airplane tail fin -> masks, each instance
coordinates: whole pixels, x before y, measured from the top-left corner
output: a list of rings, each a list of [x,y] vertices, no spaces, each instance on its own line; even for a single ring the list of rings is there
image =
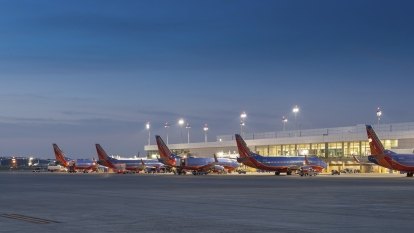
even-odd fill
[[[109,168],[114,168],[115,166],[110,162],[110,158],[105,151],[101,146],[100,144],[96,144],[96,148],[99,160],[103,162],[104,166],[111,167]]]
[[[163,162],[171,166],[175,166],[175,156],[170,150],[159,135],[155,135],[159,153]]]
[[[375,132],[371,125],[366,125],[366,129],[370,147],[371,153],[373,155],[380,155],[384,154],[384,150],[385,150],[381,142]]]
[[[57,144],[53,144],[53,147],[56,159],[62,166],[66,167],[68,166],[68,162],[65,158],[65,155],[63,151],[59,148]]]
[[[235,134],[236,140],[237,145],[240,157],[241,158],[245,158],[250,157],[251,153],[250,149],[248,148],[246,143],[243,139],[239,134]]]

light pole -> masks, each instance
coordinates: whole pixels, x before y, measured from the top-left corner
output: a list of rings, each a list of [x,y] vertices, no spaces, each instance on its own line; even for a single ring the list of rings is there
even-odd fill
[[[246,112],[242,112],[240,116],[240,134],[243,138],[243,128],[245,125],[245,120],[247,117],[247,116]]]
[[[296,104],[292,110],[293,114],[294,114],[295,122],[295,130],[297,130],[297,115],[299,111],[299,108]]]
[[[378,122],[377,120],[377,127],[379,128],[380,123],[380,119],[382,115],[382,111],[381,111],[380,107],[378,107],[376,113]]]
[[[168,122],[165,122],[164,127],[166,130],[166,134],[167,146],[169,143],[169,137],[168,130],[170,126]]]
[[[181,142],[180,140],[181,144],[183,142],[182,133],[182,128],[185,122],[184,123],[184,119],[180,118],[182,119],[179,119],[178,123],[181,128],[180,131],[180,138]]]
[[[148,131],[148,145],[150,145],[150,123],[149,120],[146,124],[146,128]]]
[[[204,131],[205,143],[207,143],[207,133],[209,129],[207,124],[204,124],[203,131]]]
[[[188,141],[188,145],[190,142],[190,131],[191,127],[189,123],[186,124],[187,133]]]
[[[288,121],[287,117],[283,116],[282,118],[283,126],[283,131],[285,131],[285,126]]]

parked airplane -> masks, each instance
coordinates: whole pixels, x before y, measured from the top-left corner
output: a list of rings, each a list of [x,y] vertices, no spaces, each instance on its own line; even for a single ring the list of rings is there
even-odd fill
[[[231,159],[223,158],[217,158],[215,154],[214,158],[202,158],[186,157],[188,158],[178,156],[172,153],[166,145],[160,136],[156,135],[156,140],[160,156],[160,161],[164,164],[168,166],[172,167],[176,169],[178,175],[184,174],[188,171],[192,171],[193,175],[205,174],[216,171],[220,173],[226,170],[231,172],[236,169],[239,165],[237,162]]]
[[[61,165],[68,169],[69,172],[84,171],[82,172],[97,171],[97,164],[95,160],[85,159],[81,159],[73,160],[66,157],[63,151],[59,148],[57,144],[53,144],[53,147],[56,159]]]
[[[311,167],[315,170],[321,172],[327,166],[325,162],[315,156],[310,157],[305,159],[305,157],[301,156],[295,156],[289,157],[283,156],[269,157],[265,157],[254,153],[250,151],[245,142],[240,135],[236,134],[235,136],[240,157],[237,160],[247,166],[262,170],[269,171],[275,171],[275,175],[280,175],[280,173],[286,173],[287,175],[291,175],[293,171],[297,170],[305,166]]]
[[[413,177],[414,171],[414,154],[398,154],[392,151],[384,149],[383,145],[376,134],[371,125],[366,125],[366,129],[369,143],[371,152],[371,156],[368,156],[369,161],[386,168],[399,171],[407,174],[407,177]]]
[[[151,169],[156,170],[165,166],[158,161],[154,160],[146,159],[145,161],[141,158],[116,159],[108,156],[104,149],[98,144],[96,144],[96,148],[99,159],[98,163],[112,169],[118,173],[135,172],[146,171]]]

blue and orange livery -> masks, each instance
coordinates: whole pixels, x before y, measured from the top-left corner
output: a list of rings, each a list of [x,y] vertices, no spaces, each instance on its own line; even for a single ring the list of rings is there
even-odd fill
[[[300,156],[296,156],[288,157],[284,156],[266,157],[251,152],[246,143],[240,135],[236,134],[236,141],[240,157],[237,160],[247,166],[258,169],[268,171],[274,171],[276,176],[281,174],[279,173],[286,173],[287,175],[291,175],[293,171],[298,170],[306,166],[311,167],[315,170],[319,172],[326,168],[326,163],[319,158],[315,156],[308,157]]]

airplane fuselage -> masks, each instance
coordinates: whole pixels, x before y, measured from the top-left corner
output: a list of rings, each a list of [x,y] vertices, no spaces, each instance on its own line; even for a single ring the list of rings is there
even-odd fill
[[[270,171],[274,171],[285,172],[289,170],[296,170],[305,165],[305,156],[295,156],[289,157],[283,156],[267,157],[256,154],[251,154],[249,163],[245,163],[245,165],[253,167],[258,169]],[[316,156],[308,157],[309,165],[316,170],[321,171],[326,167],[326,163],[317,157]],[[256,160],[257,162],[253,161]]]
[[[211,164],[213,164],[218,165],[223,167],[228,171],[232,171],[236,169],[239,165],[240,164],[236,161],[231,159],[225,158],[218,158],[218,162],[215,162],[214,158],[196,158],[192,157],[184,158],[177,157],[176,160],[176,167],[183,170],[195,170],[210,169],[214,168],[205,167]]]
[[[143,160],[145,163],[145,165],[142,164],[141,159],[124,159],[108,158],[106,162],[108,162],[113,165],[112,166],[116,167],[118,165],[125,165],[125,169],[127,170],[134,171],[141,171],[145,169],[145,167],[154,167],[158,168],[163,166],[163,164],[156,160]]]

